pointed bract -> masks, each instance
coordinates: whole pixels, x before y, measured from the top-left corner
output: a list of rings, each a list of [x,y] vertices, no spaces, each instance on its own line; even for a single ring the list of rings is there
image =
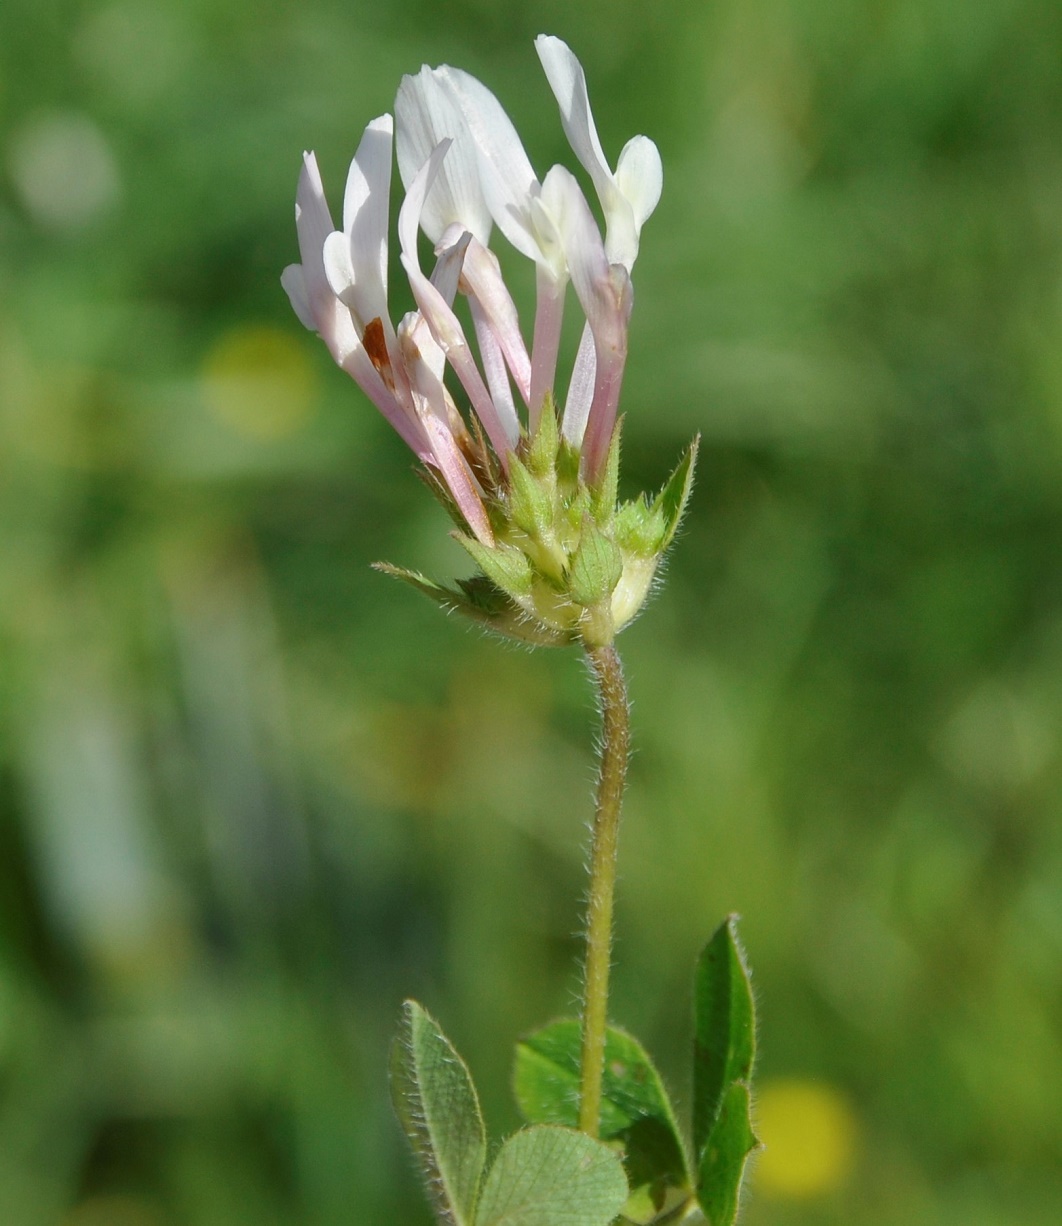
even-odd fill
[[[665,526],[665,532],[657,548],[664,551],[671,545],[685,512],[692,490],[697,457],[700,443],[700,434],[692,442],[678,465],[654,502],[654,508],[658,508],[663,515]]]

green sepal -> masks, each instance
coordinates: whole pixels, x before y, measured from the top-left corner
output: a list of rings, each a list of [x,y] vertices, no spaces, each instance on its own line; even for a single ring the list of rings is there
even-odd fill
[[[673,540],[685,511],[692,490],[697,456],[699,451],[700,435],[696,435],[679,463],[652,504],[652,511],[661,513],[664,525],[663,534],[657,546],[658,553],[666,550]]]
[[[555,460],[558,482],[563,489],[573,490],[578,486],[581,457],[580,449],[573,444],[561,435]]]
[[[755,1013],[748,968],[736,931],[737,917],[731,914],[712,936],[698,961],[694,988],[695,1006],[693,1102],[693,1128],[698,1180],[698,1199],[712,1226],[731,1226],[736,1213],[747,1156],[758,1146],[750,1120],[750,1083],[755,1057]]]
[[[621,435],[623,420],[622,416],[616,420],[605,465],[599,480],[592,489],[591,513],[599,526],[606,527],[610,522],[615,512],[618,494],[621,442]]]
[[[580,485],[568,494],[569,495],[564,505],[564,516],[573,539],[577,539],[583,523],[591,514],[592,506],[592,497],[588,488],[584,485]]]
[[[581,537],[572,562],[568,578],[569,595],[575,603],[587,608],[597,605],[610,596],[621,578],[623,570],[623,557],[619,548],[601,532],[592,519],[588,517],[583,520]]]
[[[526,450],[526,464],[533,476],[540,478],[551,477],[555,474],[560,437],[556,407],[552,392],[547,392],[537,426]]]
[[[627,1184],[620,1158],[605,1144],[570,1128],[542,1125],[521,1130],[508,1139],[499,1152],[486,1179],[475,1218],[475,1226],[610,1226],[627,1199]]]
[[[501,477],[501,468],[497,457],[488,443],[481,424],[477,416],[473,414],[470,418],[470,423],[474,437],[474,445],[466,451],[466,455],[475,476],[487,493],[493,495],[498,491]],[[488,501],[488,513],[495,500],[492,496]]]
[[[669,1097],[651,1060],[639,1042],[624,1031],[609,1026],[606,1034],[600,1127],[603,1140],[621,1143],[631,1193],[623,1212],[625,1220],[637,1226],[666,1219],[691,1199],[692,1189],[687,1159]],[[533,1123],[554,1123],[575,1127],[578,1121],[581,1051],[581,1029],[578,1020],[566,1019],[552,1023],[521,1040],[517,1045],[513,1080],[516,1099],[524,1118]]]
[[[508,508],[511,521],[534,539],[541,539],[551,530],[554,505],[551,491],[513,453],[509,460],[509,477]]]
[[[552,396],[547,394],[534,433],[522,435],[502,474],[478,432],[465,456],[486,493],[485,506],[491,530],[474,537],[439,475],[424,471],[419,475],[461,530],[453,534],[480,569],[481,577],[460,583],[460,592],[437,584],[422,575],[388,566],[380,567],[416,587],[443,608],[460,613],[506,637],[539,646],[579,642],[590,648],[605,645],[636,616],[648,597],[659,560],[674,537],[690,495],[699,440],[695,438],[671,476],[653,500],[642,495],[617,506],[622,420],[617,420],[600,477],[589,485],[580,474],[581,450],[562,436]]]
[[[406,1001],[403,1006],[399,1026],[392,1048],[390,1067],[393,1105],[419,1164],[427,1192],[439,1219],[453,1226],[473,1226],[486,1154],[486,1136],[477,1096],[466,1065],[431,1016],[415,1001]]]
[[[649,505],[643,495],[626,503],[617,509],[613,532],[615,539],[622,549],[643,558],[657,558],[661,551],[661,543],[666,533],[667,524],[662,511],[656,504]]]
[[[530,594],[533,580],[530,562],[520,550],[506,545],[499,545],[492,548],[484,545],[476,539],[455,531],[453,536],[469,554],[489,579],[516,602]]]
[[[752,1129],[750,1110],[750,1090],[745,1082],[736,1081],[731,1083],[723,1097],[719,1115],[700,1158],[698,1170],[698,1201],[711,1226],[733,1226],[739,1206],[742,1183],[749,1156],[761,1146]]]

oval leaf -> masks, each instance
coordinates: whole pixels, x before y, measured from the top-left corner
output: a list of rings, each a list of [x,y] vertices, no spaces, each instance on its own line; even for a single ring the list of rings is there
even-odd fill
[[[602,1138],[623,1144],[624,1162],[632,1193],[623,1215],[634,1223],[649,1223],[686,1201],[690,1195],[690,1180],[686,1158],[673,1110],[660,1078],[647,1053],[635,1038],[612,1026],[607,1030],[600,1124]],[[574,1019],[555,1022],[527,1037],[517,1045],[513,1087],[523,1116],[531,1123],[551,1123],[575,1127],[578,1121],[581,1048],[580,1023]]]
[[[466,1065],[429,1014],[415,1001],[406,1001],[403,1007],[399,1028],[391,1050],[391,1088],[395,1110],[416,1155],[429,1196],[439,1219],[450,1226],[471,1226],[486,1154],[485,1132],[476,1093]]]
[[[606,1145],[572,1129],[543,1125],[522,1130],[507,1140],[499,1153],[485,1181],[475,1221],[478,1226],[608,1226],[622,1209],[627,1197],[627,1184],[620,1159]]]

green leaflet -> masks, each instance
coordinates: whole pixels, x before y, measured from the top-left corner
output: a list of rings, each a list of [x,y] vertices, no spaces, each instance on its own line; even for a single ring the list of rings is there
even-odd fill
[[[759,1145],[751,1127],[749,1086],[742,1082],[732,1082],[724,1096],[719,1116],[700,1158],[698,1173],[698,1200],[711,1226],[731,1226],[737,1215],[741,1185],[748,1157]]]
[[[627,1184],[620,1159],[608,1146],[572,1129],[543,1125],[521,1130],[505,1142],[486,1178],[474,1226],[609,1226],[623,1206],[627,1196]]]
[[[397,1035],[392,1046],[391,1083],[394,1108],[411,1144],[438,1218],[449,1226],[471,1226],[486,1154],[485,1130],[476,1094],[468,1069],[433,1019],[414,1001],[404,1003]]]
[[[484,1181],[486,1138],[478,1101],[468,1069],[431,1016],[414,1001],[405,1002],[391,1056],[392,1099],[400,1121],[410,1141],[438,1221],[446,1226],[610,1226],[627,1199],[627,1182],[619,1156],[605,1144],[573,1130],[556,1126],[537,1126],[520,1131],[505,1142]]]
[[[695,981],[695,1036],[694,1040],[693,1121],[698,1181],[698,1200],[712,1226],[731,1226],[736,1215],[740,1188],[748,1156],[758,1145],[750,1124],[750,1080],[755,1056],[755,1017],[749,974],[736,932],[736,916],[730,916],[713,935],[699,959]]]
[[[694,1090],[693,1130],[695,1150],[699,1153],[703,1148],[720,1109],[724,1093],[732,1081],[749,1079],[754,1059],[754,1007],[748,973],[736,934],[736,916],[730,916],[717,930],[703,950],[697,965],[695,981]]]
[[[613,1027],[607,1031],[599,1142],[576,1131],[580,1076],[581,1034],[578,1020],[559,1020],[518,1043],[513,1084],[520,1108],[531,1126],[507,1139],[484,1181],[485,1133],[476,1094],[466,1066],[431,1017],[416,1002],[406,1002],[392,1054],[392,1088],[396,1111],[413,1147],[438,1218],[445,1226],[609,1226],[621,1213],[622,1221],[638,1226],[705,1218],[710,1226],[734,1226],[747,1159],[758,1146],[751,1124],[749,1083],[755,1055],[754,1009],[748,972],[731,915],[712,937],[698,962],[695,985],[694,1112],[696,1202],[694,1206],[689,1168],[670,1102],[651,1060],[635,1038]]]
[[[686,1158],[672,1107],[655,1067],[641,1045],[631,1036],[611,1026],[607,1032],[600,1134],[605,1140],[622,1143],[631,1196],[623,1211],[627,1221],[645,1223],[660,1219],[689,1199],[692,1190]],[[577,1124],[581,1038],[579,1021],[572,1019],[553,1023],[520,1041],[515,1052],[514,1089],[521,1112],[532,1123]]]

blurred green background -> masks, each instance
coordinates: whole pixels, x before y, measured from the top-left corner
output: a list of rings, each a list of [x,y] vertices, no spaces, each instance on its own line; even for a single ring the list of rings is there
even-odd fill
[[[689,976],[699,946],[727,911],[740,911],[761,1007],[760,1120],[769,1147],[755,1175],[746,1226],[1058,1226],[1062,1192],[1062,10],[1055,0],[778,0],[391,3],[329,0],[4,0],[0,29],[0,1221],[11,1226],[322,1226],[429,1221],[386,1096],[385,1052],[401,998],[419,996],[471,1061],[495,1137],[517,1125],[507,1083],[511,1040],[573,1005],[593,760],[593,700],[576,653],[524,653],[476,636],[368,568],[380,557],[446,577],[464,566],[401,443],[291,313],[277,276],[296,255],[292,197],[302,148],[317,148],[334,207],[363,124],[390,107],[400,75],[425,61],[460,64],[497,90],[541,171],[569,155],[531,41],[542,30],[562,35],[582,58],[607,154],[646,131],[663,151],[665,196],[643,235],[625,400],[627,489],[657,487],[693,432],[704,433],[699,484],[662,593],[622,640],[633,692],[637,747],[623,839],[613,1015],[653,1049],[682,1107],[688,1106]],[[529,326],[528,270],[515,277]]]

